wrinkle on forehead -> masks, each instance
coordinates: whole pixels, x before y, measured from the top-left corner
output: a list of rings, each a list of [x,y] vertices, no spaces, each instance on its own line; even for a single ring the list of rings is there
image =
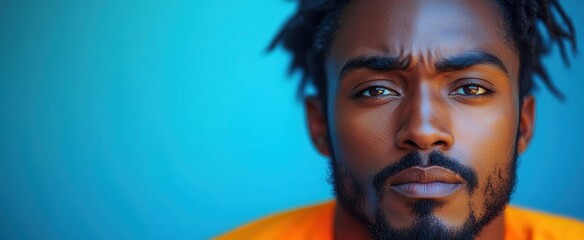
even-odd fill
[[[481,31],[476,31],[477,24],[480,20],[476,14],[471,12],[469,8],[465,4],[452,1],[446,3],[436,4],[434,1],[429,4],[423,4],[418,7],[416,14],[409,26],[413,34],[406,39],[401,42],[411,42],[410,51],[412,56],[419,56],[421,63],[428,66],[433,62],[440,58],[445,56],[444,52],[463,52],[468,39],[473,37],[477,37],[481,39],[485,39],[485,32]],[[444,13],[449,13],[446,17]]]
[[[350,3],[345,9],[339,22],[340,28],[332,45],[329,58],[341,65],[347,56],[372,55],[381,55],[410,58],[412,65],[430,66],[437,60],[458,53],[469,51],[484,50],[502,44],[506,44],[503,26],[497,5],[493,2],[481,0],[477,1],[458,1],[414,0],[402,1],[358,0]]]

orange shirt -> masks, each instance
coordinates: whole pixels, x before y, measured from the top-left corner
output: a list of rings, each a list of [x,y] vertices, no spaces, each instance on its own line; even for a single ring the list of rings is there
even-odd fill
[[[236,229],[217,238],[219,240],[238,239],[318,239],[326,240],[333,239],[333,222],[335,206],[335,202],[331,201],[323,204],[302,208],[270,216],[243,226]],[[508,206],[504,213],[505,229],[505,239],[510,240],[515,240],[530,239],[534,240],[553,239],[584,239],[584,223],[571,219],[547,214],[530,210],[521,209],[513,206]]]

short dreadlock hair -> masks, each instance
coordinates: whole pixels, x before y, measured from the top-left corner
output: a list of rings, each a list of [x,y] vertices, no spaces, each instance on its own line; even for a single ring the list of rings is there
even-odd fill
[[[564,96],[554,85],[542,63],[542,57],[549,53],[553,44],[557,44],[565,65],[569,67],[568,50],[565,43],[571,44],[572,53],[576,53],[577,49],[575,33],[573,24],[557,0],[496,0],[505,19],[507,36],[511,41],[520,58],[520,72],[519,77],[520,97],[530,94],[534,87],[533,80],[536,74],[544,84],[558,99],[563,100]],[[286,23],[270,44],[268,50],[273,50],[276,46],[281,45],[292,54],[292,59],[289,69],[289,74],[299,70],[301,74],[301,80],[298,92],[299,96],[303,97],[307,85],[312,84],[316,87],[317,94],[323,98],[326,93],[326,79],[324,67],[324,60],[334,37],[334,33],[338,26],[338,20],[341,13],[348,0],[300,0],[299,6],[296,12]]]

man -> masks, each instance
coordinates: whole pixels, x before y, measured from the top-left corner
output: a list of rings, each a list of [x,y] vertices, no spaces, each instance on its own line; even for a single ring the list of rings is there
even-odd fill
[[[530,93],[534,74],[539,75],[552,92],[561,96],[547,77],[541,63],[541,57],[546,51],[543,33],[565,53],[565,41],[571,42],[575,50],[574,33],[571,23],[555,0],[494,1],[355,0],[351,1],[302,1],[297,13],[285,26],[272,45],[281,44],[293,53],[292,69],[301,69],[305,76],[301,85],[314,84],[318,95],[306,97],[306,108],[311,136],[319,152],[331,158],[332,178],[337,201],[275,215],[242,227],[221,237],[225,239],[545,239],[584,239],[584,224],[574,220],[521,209],[507,205],[514,188],[518,153],[522,153],[529,143],[533,132],[535,100]],[[543,27],[538,29],[537,22],[543,23]]]

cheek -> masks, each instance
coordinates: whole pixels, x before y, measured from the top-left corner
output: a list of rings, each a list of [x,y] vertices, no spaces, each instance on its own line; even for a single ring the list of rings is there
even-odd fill
[[[331,127],[331,133],[333,149],[336,158],[341,161],[346,165],[360,182],[365,182],[394,159],[386,159],[386,156],[393,156],[390,152],[393,141],[392,136],[396,133],[390,128],[392,122],[391,115],[391,105],[373,108],[362,108],[346,102],[339,101],[334,107],[334,122]]]
[[[456,126],[455,131],[456,141],[451,152],[457,153],[457,158],[465,164],[473,168],[478,173],[479,188],[474,197],[482,198],[474,200],[483,201],[482,191],[488,179],[492,174],[496,174],[497,169],[505,169],[513,161],[515,149],[515,143],[517,134],[518,114],[517,109],[513,107],[500,107],[503,106],[516,106],[510,102],[497,104],[479,109],[469,109],[453,113],[453,126]]]
[[[506,105],[500,105],[464,114],[453,114],[458,116],[454,125],[458,126],[456,135],[458,138],[454,146],[469,150],[464,151],[469,155],[462,159],[468,159],[470,165],[485,164],[490,164],[505,160],[495,158],[495,156],[508,155],[509,152],[513,152],[516,138],[518,117],[516,111],[500,107]],[[477,161],[481,158],[490,158],[490,161]]]

